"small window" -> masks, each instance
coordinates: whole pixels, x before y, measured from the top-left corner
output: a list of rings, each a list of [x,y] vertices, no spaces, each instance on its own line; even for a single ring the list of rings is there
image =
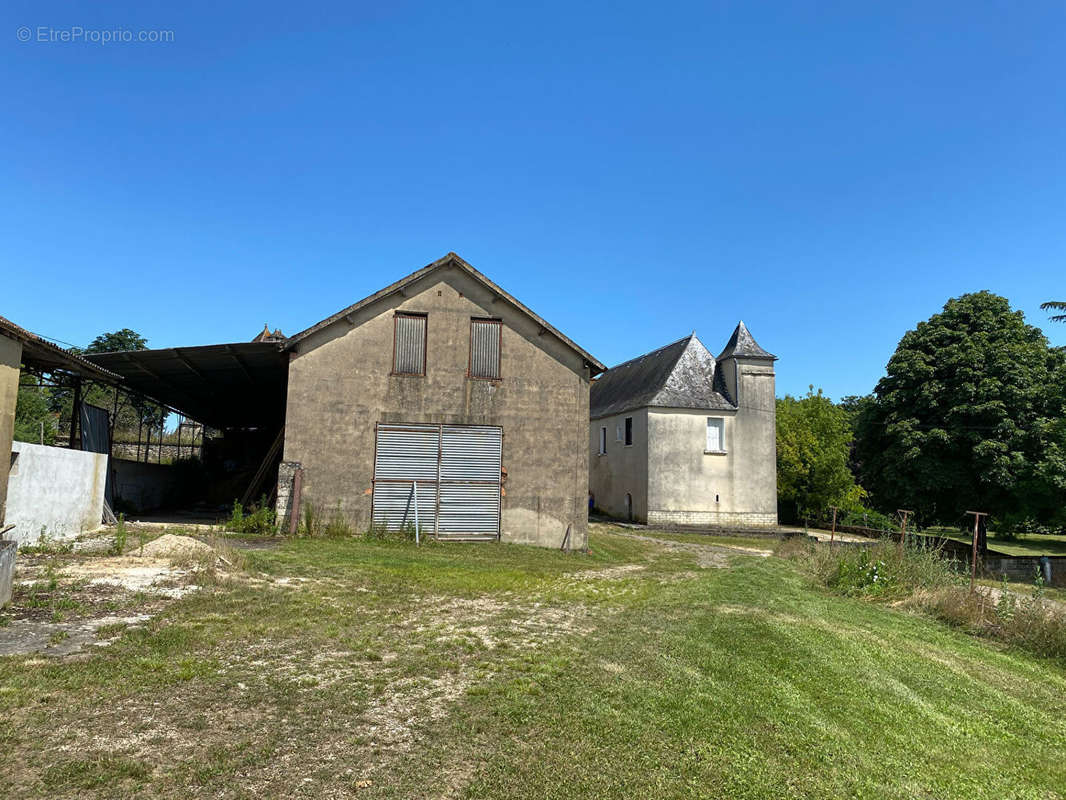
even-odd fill
[[[624,444],[630,447],[633,443],[633,417],[627,417],[624,421]]]
[[[422,314],[397,313],[394,322],[394,361],[393,370],[394,374],[424,375],[426,364],[426,342],[427,316]]]
[[[724,435],[724,420],[721,418],[707,418],[706,449],[707,452],[725,452]]]
[[[600,427],[599,444],[599,449],[598,451],[599,455],[604,455],[607,451],[607,427]]]
[[[502,339],[502,325],[501,320],[471,319],[469,370],[469,377],[488,379],[500,379],[500,359]]]
[[[619,422],[620,423],[616,423],[616,442],[622,443],[624,438],[623,429],[623,424]]]

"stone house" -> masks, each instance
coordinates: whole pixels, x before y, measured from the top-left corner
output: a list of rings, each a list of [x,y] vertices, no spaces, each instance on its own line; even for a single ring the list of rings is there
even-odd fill
[[[303,507],[310,503],[321,517],[340,512],[357,531],[376,526],[394,528],[418,526],[422,533],[455,539],[483,539],[560,546],[569,532],[569,546],[584,547],[587,534],[588,427],[590,379],[605,368],[595,358],[455,254],[450,254],[284,341],[289,357],[283,451],[278,484],[278,519],[289,519],[295,494]]]
[[[610,516],[665,526],[771,526],[777,523],[775,397],[774,356],[761,348],[741,321],[716,359],[694,334],[612,368],[592,383],[590,406],[590,492],[593,505]]]

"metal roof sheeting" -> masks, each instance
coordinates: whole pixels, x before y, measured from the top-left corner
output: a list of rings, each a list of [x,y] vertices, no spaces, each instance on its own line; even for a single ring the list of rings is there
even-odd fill
[[[283,423],[285,415],[288,357],[278,342],[245,342],[240,343],[93,354],[85,357],[91,362],[121,376],[127,387],[161,401],[192,418],[216,428],[240,428],[277,427]]]

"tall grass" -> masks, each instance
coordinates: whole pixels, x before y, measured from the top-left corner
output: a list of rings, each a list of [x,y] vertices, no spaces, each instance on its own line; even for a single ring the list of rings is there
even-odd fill
[[[778,555],[795,560],[817,581],[837,594],[893,603],[926,613],[972,634],[995,639],[1036,654],[1066,662],[1066,606],[1046,599],[1041,579],[1037,577],[1032,590],[1028,594],[1010,589],[1005,584],[1000,588],[978,587],[973,593],[969,589],[966,564],[946,558],[939,548],[910,544],[904,547],[885,541],[862,547],[818,545],[791,540],[778,547]]]

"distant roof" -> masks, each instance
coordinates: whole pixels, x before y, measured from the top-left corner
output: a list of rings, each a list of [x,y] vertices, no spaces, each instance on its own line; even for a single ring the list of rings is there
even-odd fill
[[[62,348],[1,316],[0,317],[0,333],[23,344],[22,361],[26,366],[48,372],[61,371],[73,373],[88,379],[114,383],[119,380],[120,376],[88,361],[83,357]]]
[[[264,324],[264,330],[250,341],[255,342],[273,341],[274,342],[284,342],[286,338],[279,328],[276,328],[272,334],[267,324]]]
[[[777,357],[762,348],[755,340],[742,320],[740,321],[723,351],[718,356],[719,361],[731,357],[736,357],[777,360]]]
[[[290,349],[309,336],[343,319],[347,316],[380,299],[401,291],[407,286],[436,270],[449,266],[454,267],[467,274],[513,305],[520,311],[530,317],[547,332],[551,334],[582,357],[590,366],[592,376],[598,374],[607,368],[602,363],[550,324],[469,264],[454,252],[448,254],[375,293],[340,311],[288,339],[285,346]]]
[[[715,358],[693,333],[668,345],[609,369],[591,385],[590,414],[594,419],[644,407],[662,407],[719,410],[735,410],[735,406],[730,402],[723,383],[717,374]]]
[[[245,342],[239,343],[93,354],[86,356],[95,363],[122,376],[127,387],[145,394],[199,421],[216,428],[275,427],[283,423],[285,415],[288,357],[278,342]]]

